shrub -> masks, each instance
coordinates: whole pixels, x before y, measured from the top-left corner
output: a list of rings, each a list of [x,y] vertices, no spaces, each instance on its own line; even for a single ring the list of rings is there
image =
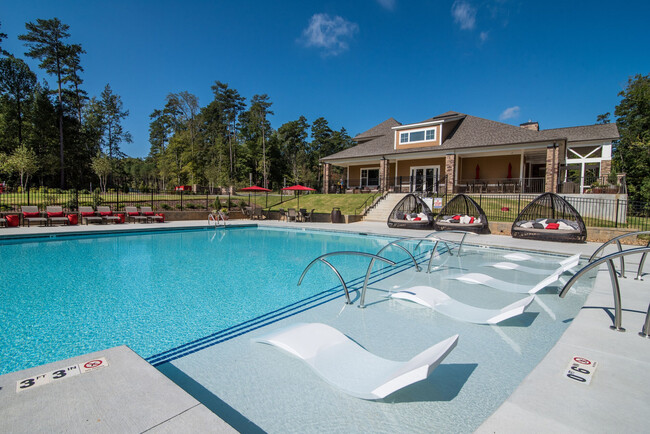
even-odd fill
[[[176,209],[181,210],[181,208],[182,208],[180,204],[176,204],[175,207]]]
[[[102,205],[103,201],[102,197],[101,196],[101,190],[98,188],[96,188],[93,193],[93,198],[92,196],[93,205],[96,209],[96,207]]]
[[[170,210],[174,209],[169,205],[170,204],[165,203],[161,204],[161,208],[164,210]]]
[[[248,206],[247,202],[244,200],[240,200],[239,203],[239,207],[242,209],[247,206]]]
[[[221,208],[221,203],[218,197],[217,196],[212,204],[213,209],[217,210]]]
[[[196,209],[200,206],[194,203],[190,202],[185,205],[186,208],[191,209]]]

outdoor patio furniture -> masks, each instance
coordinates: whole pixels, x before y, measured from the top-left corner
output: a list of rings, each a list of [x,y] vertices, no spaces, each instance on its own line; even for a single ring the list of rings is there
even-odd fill
[[[54,224],[61,224],[68,225],[70,222],[68,218],[64,212],[61,206],[47,206],[46,209],[47,217],[47,221],[50,226]]]
[[[287,214],[287,221],[292,221],[292,219],[295,223],[297,221],[298,215],[295,209],[293,208],[289,208]]]
[[[389,216],[387,223],[389,227],[394,228],[425,229],[430,229],[433,219],[433,214],[427,204],[420,198],[412,194],[408,194],[394,207]]]
[[[26,221],[29,228],[31,223],[39,223],[45,226],[47,225],[48,219],[45,217],[43,217],[37,206],[22,206],[21,211],[23,215],[23,226]]]
[[[440,211],[433,224],[434,230],[440,231],[449,230],[460,230],[484,234],[490,232],[487,218],[482,208],[470,197],[464,194],[458,194],[447,203]]]
[[[138,211],[136,207],[132,206],[126,206],[125,208],[126,218],[127,216],[127,221],[132,221],[133,223],[140,222],[147,223],[149,220],[148,216],[143,215]]]
[[[585,242],[587,235],[587,230],[583,220],[577,210],[563,198],[553,193],[544,193],[536,198],[522,210],[513,223],[511,230],[512,237],[552,241],[569,242]]]
[[[314,211],[314,209],[313,209],[308,213],[307,214],[306,210],[305,208],[305,212],[302,217],[305,222],[307,221],[312,222],[312,218]]]
[[[287,215],[286,211],[282,208],[280,208],[279,211],[279,219],[287,221]]]
[[[0,225],[5,226],[3,227],[7,227],[7,222],[5,218],[1,215],[0,216]]]
[[[261,207],[253,207],[251,213],[251,218],[253,219],[257,219],[261,220],[264,218]]]
[[[120,222],[120,218],[118,217],[119,216],[113,215],[111,208],[108,206],[97,206],[97,212],[105,223],[109,222],[118,223]]]
[[[268,344],[279,348],[304,361],[328,383],[349,395],[364,399],[377,400],[418,381],[426,379],[432,372],[455,347],[459,336],[455,335],[436,344],[405,362],[388,360],[371,353],[335,328],[321,323],[297,323],[253,339],[254,342]]]
[[[96,214],[92,207],[88,206],[79,206],[79,212],[81,216],[82,222],[83,223],[85,222],[86,225],[91,222],[100,224],[103,223],[102,217]]]
[[[162,216],[156,215],[153,211],[151,207],[147,206],[141,206],[140,209],[141,215],[145,216],[148,222],[149,221],[164,222],[164,217]]]

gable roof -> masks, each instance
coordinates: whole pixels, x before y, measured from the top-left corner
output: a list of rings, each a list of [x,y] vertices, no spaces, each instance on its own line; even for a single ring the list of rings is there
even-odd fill
[[[396,150],[394,146],[394,127],[403,125],[393,118],[391,118],[355,137],[359,144],[353,147],[321,159],[325,161],[362,157],[370,157],[436,150],[447,150],[480,147],[566,140],[570,142],[575,141],[600,140],[614,140],[619,138],[616,124],[591,125],[574,127],[552,129],[537,131],[460,113],[461,112],[449,111],[420,122],[420,123],[450,120],[458,120],[456,127],[439,146],[422,147]]]
[[[393,127],[403,125],[392,117],[372,128],[366,131],[355,136],[354,139],[358,141],[360,140],[372,138],[382,136],[386,134],[391,133]]]
[[[560,128],[544,130],[544,132],[552,132],[566,137],[569,142],[577,141],[600,140],[618,140],[620,137],[616,123],[610,123],[608,124],[600,124],[581,126]]]

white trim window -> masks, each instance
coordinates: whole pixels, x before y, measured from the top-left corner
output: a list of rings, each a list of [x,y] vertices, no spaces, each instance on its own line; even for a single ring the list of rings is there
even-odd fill
[[[376,186],[380,185],[379,184],[379,168],[362,168],[360,172],[361,177],[360,182],[360,187]]]
[[[400,133],[400,138],[399,143],[402,144],[416,143],[432,141],[436,141],[437,132],[437,128],[431,128],[429,129],[423,129]]]

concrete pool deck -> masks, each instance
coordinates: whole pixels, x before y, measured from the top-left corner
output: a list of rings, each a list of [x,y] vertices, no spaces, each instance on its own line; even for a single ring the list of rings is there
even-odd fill
[[[650,387],[650,378],[646,373],[650,367],[650,341],[639,336],[648,306],[647,282],[633,280],[639,257],[628,257],[628,278],[621,281],[624,333],[609,330],[613,313],[613,300],[608,273],[599,271],[595,286],[582,309],[557,343],[541,362],[524,380],[515,391],[479,428],[477,432],[587,432],[604,432],[617,431],[642,432],[646,430],[645,415]],[[57,385],[48,385],[18,394],[8,386],[14,397],[10,399],[6,389],[0,390],[0,426],[6,426],[7,416],[5,408],[12,408],[13,431],[57,431],[63,417],[70,420],[71,415],[83,417],[80,407],[69,405],[73,410],[47,418],[29,418],[40,409],[45,408],[50,400],[59,400],[59,405],[80,395],[96,401],[119,391],[111,376],[99,383],[84,379],[102,375],[100,371],[81,375]],[[0,238],[20,237],[81,232],[175,229],[206,226],[205,221],[146,224],[14,228],[0,229]],[[542,251],[567,255],[578,253],[587,257],[599,247],[600,243],[571,244],[523,240],[497,235],[481,235],[466,238],[466,243]],[[423,233],[405,229],[391,229],[382,223],[363,222],[348,224],[230,221],[229,225],[254,224],[265,226],[345,231],[400,236],[412,236]],[[571,360],[576,356],[596,361],[598,366],[589,385],[568,379],[565,374]],[[62,362],[0,376],[1,386],[27,377],[59,368]],[[181,425],[166,425],[171,432],[176,427],[197,427],[179,415],[178,408],[166,410],[160,419],[172,421]],[[137,408],[137,398],[145,386],[133,381],[134,393],[128,394],[120,401],[122,406]],[[189,405],[194,412],[189,396],[166,398],[167,404]],[[165,387],[166,378],[140,359],[149,368],[159,375],[150,374],[156,387]],[[144,431],[140,425],[126,426],[116,431]],[[88,430],[88,425],[66,425],[79,431]],[[219,431],[219,426],[227,431],[228,425],[212,425],[212,430]],[[141,408],[153,420],[155,411]],[[206,408],[202,416],[213,416]],[[17,399],[27,402],[16,406]],[[156,429],[164,431],[165,423]],[[79,363],[90,356],[81,356]],[[54,386],[61,392],[53,394]],[[119,413],[121,407],[115,407],[114,412]],[[120,368],[116,362],[111,368]]]

